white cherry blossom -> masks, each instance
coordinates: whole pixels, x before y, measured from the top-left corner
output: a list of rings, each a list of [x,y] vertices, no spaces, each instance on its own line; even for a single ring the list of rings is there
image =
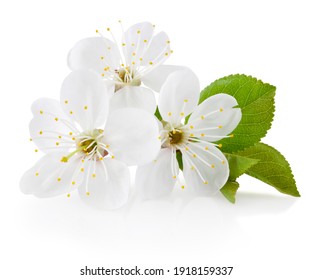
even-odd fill
[[[174,72],[170,75],[160,91],[159,105],[159,110],[163,119],[161,125],[162,149],[156,158],[151,162],[143,166],[138,167],[136,175],[136,185],[143,193],[146,198],[153,198],[168,194],[171,192],[178,179],[179,171],[178,163],[176,157],[176,153],[182,153],[183,165],[183,173],[186,185],[192,187],[198,192],[212,195],[216,192],[226,183],[229,173],[229,168],[227,159],[219,149],[220,145],[213,143],[223,138],[234,136],[231,133],[241,120],[241,110],[237,106],[237,102],[235,98],[226,94],[217,94],[207,99],[198,106],[200,88],[198,79],[192,71],[186,69]],[[184,118],[191,113],[191,115],[187,124],[183,122]]]
[[[108,115],[109,105],[109,96],[113,90],[110,86],[97,75],[89,71],[73,71],[65,80],[62,86],[60,101],[44,98],[37,100],[32,106],[33,118],[30,123],[30,132],[32,141],[37,145],[38,149],[46,153],[32,168],[25,173],[21,180],[20,185],[22,192],[40,197],[50,197],[66,193],[69,198],[70,193],[77,188],[82,199],[93,206],[100,208],[118,208],[127,202],[130,184],[130,177],[127,165],[144,164],[156,157],[160,147],[158,125],[154,116],[142,109],[128,108],[116,110]]]
[[[111,100],[110,110],[126,107],[135,107],[142,108],[152,113],[155,113],[156,105],[154,91],[158,92],[169,74],[184,67],[169,65],[162,65],[172,53],[169,38],[165,32],[160,32],[154,35],[155,26],[148,22],[142,22],[134,25],[125,31],[121,24],[122,32],[121,41],[117,41],[110,28],[106,29],[112,39],[105,38],[97,29],[98,37],[92,37],[81,40],[73,47],[68,56],[68,65],[73,70],[92,70],[104,79],[110,81],[114,86],[116,91]]]

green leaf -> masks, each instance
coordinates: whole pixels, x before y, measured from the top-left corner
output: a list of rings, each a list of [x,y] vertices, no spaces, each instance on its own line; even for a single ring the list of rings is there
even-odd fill
[[[220,191],[231,203],[235,203],[235,198],[238,187],[239,189],[239,185],[236,181],[237,178],[243,174],[250,168],[258,163],[260,161],[257,159],[255,159],[241,156],[232,154],[228,154],[224,153],[228,161],[229,165],[230,172],[228,182],[224,185]]]
[[[158,105],[154,114],[160,122],[161,120],[162,122],[162,117],[159,111]]]
[[[232,154],[228,154],[226,153],[224,154],[228,160],[230,172],[229,177],[229,181],[235,181],[237,178],[243,174],[250,168],[259,162],[259,159],[255,159],[241,156]]]
[[[236,193],[239,187],[239,184],[235,181],[228,181],[222,188],[220,191],[231,203],[235,203],[236,198],[235,200]]]
[[[200,103],[207,99],[209,97],[219,93],[226,93],[235,97],[242,111],[242,117],[241,121],[237,127],[232,133],[234,134],[234,138],[226,138],[219,141],[223,146],[223,151],[231,153],[242,150],[259,142],[261,138],[265,136],[268,130],[271,126],[274,114],[274,97],[276,88],[274,86],[265,83],[250,76],[237,74],[228,76],[215,81],[202,91],[200,97]]]
[[[283,155],[278,151],[274,148],[268,145],[261,143],[256,144],[256,145],[238,153],[238,155],[252,159],[258,159],[259,161],[257,164],[249,168],[245,173],[264,182],[276,188],[279,192],[297,197],[300,197],[292,171],[289,164]]]
[[[176,156],[180,170],[183,171],[183,165],[182,154],[180,150],[177,150],[176,155]]]

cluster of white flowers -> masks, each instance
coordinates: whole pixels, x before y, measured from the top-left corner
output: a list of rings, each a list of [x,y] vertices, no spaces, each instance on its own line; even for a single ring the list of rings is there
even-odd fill
[[[226,159],[215,142],[230,135],[240,121],[241,112],[234,97],[224,94],[217,94],[198,105],[200,89],[198,79],[190,69],[181,66],[163,65],[172,52],[167,34],[163,32],[154,35],[155,25],[146,22],[133,25],[122,34],[121,44],[117,42],[110,30],[113,40],[105,39],[98,30],[98,36],[80,40],[68,54],[68,65],[72,71],[64,80],[60,94],[60,101],[44,98],[35,101],[32,106],[33,118],[30,123],[31,139],[45,155],[22,177],[20,185],[22,192],[40,197],[50,197],[66,193],[69,198],[71,192],[77,189],[82,199],[87,203],[96,207],[114,209],[122,206],[127,202],[130,186],[129,164],[138,166],[134,185],[148,198],[155,198],[170,193],[178,181],[179,168],[176,156],[181,153],[183,161],[183,173],[186,184],[201,192],[212,194],[218,191],[228,179],[229,169]],[[161,123],[154,115],[157,105],[162,118]],[[191,114],[187,124],[184,118]]]

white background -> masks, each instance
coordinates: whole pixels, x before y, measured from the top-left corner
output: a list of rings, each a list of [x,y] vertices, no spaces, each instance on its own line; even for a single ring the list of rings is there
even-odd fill
[[[309,1],[206,1],[170,1],[166,0],[144,1],[78,1],[13,1],[0,1],[0,35],[1,149],[1,191],[0,202],[1,228],[0,233],[1,279],[94,279],[80,276],[78,271],[85,266],[128,267],[135,265],[142,267],[172,269],[176,266],[234,266],[233,275],[214,279],[311,279],[311,231],[312,191],[310,180],[311,139],[309,135],[311,124],[311,33],[312,19]],[[220,196],[212,198],[192,198],[188,190],[177,189],[171,199],[143,202],[132,199],[125,208],[111,212],[98,212],[87,207],[74,195],[70,200],[65,196],[42,200],[19,193],[19,181],[24,171],[32,166],[40,156],[32,151],[36,148],[28,140],[28,124],[31,118],[30,105],[38,97],[50,97],[58,99],[60,86],[64,78],[69,72],[66,63],[67,51],[80,39],[95,35],[95,29],[104,30],[107,26],[117,28],[119,18],[127,26],[144,20],[155,23],[158,31],[164,30],[169,34],[174,54],[167,63],[190,66],[199,76],[202,88],[218,78],[229,74],[242,73],[252,75],[277,86],[275,119],[271,130],[263,141],[279,149],[290,162],[302,197],[298,199],[280,194],[270,187],[249,177],[240,177],[241,188],[237,196],[237,202],[234,206]],[[130,277],[106,277],[106,279],[133,279]],[[188,275],[187,279],[209,279],[203,276],[196,278]],[[168,274],[158,279],[174,279]]]

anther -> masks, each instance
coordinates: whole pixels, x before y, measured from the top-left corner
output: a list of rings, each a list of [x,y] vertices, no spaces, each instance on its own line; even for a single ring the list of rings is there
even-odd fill
[[[62,159],[60,161],[65,163],[68,162],[68,158],[66,157],[62,157]]]

